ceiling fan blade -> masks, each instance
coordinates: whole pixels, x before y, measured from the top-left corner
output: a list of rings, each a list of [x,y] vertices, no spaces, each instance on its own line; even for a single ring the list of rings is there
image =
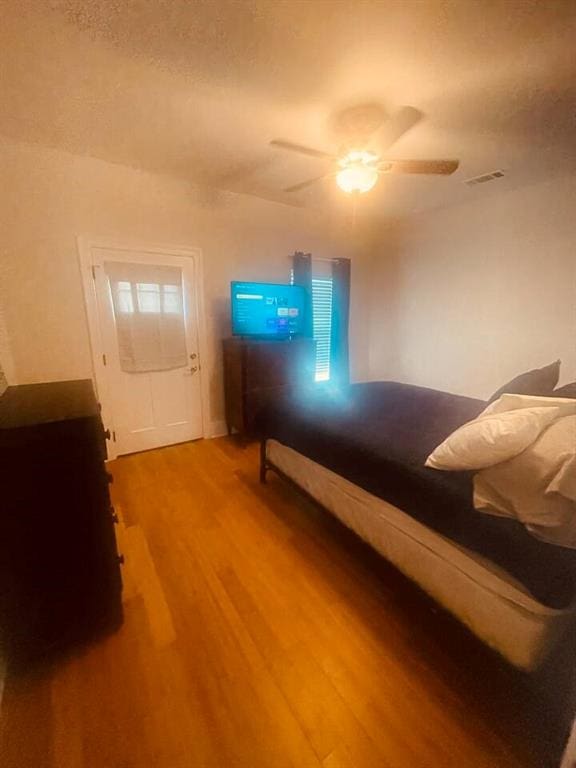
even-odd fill
[[[397,141],[409,130],[421,120],[425,116],[422,112],[415,108],[410,106],[404,106],[389,119],[378,132],[379,139],[378,143],[382,151],[392,146]]]
[[[327,177],[332,174],[323,174],[323,175],[310,179],[290,187],[284,189],[283,192],[290,193],[302,190]]]
[[[323,159],[336,160],[335,156],[326,152],[287,141],[279,139],[270,141],[270,146],[280,149],[299,153],[308,156]]]
[[[411,174],[422,174],[449,175],[455,172],[459,166],[459,160],[386,160],[380,162],[378,166],[379,170],[386,173]]]

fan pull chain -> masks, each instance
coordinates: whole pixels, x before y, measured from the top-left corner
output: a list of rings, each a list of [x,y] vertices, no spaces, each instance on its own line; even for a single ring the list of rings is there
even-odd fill
[[[352,232],[354,233],[356,229],[357,209],[357,203],[359,194],[360,193],[356,192],[352,194],[352,203],[353,201],[352,210]]]

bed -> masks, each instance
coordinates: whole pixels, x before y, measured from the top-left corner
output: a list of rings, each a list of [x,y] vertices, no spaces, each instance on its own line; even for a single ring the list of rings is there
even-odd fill
[[[475,510],[472,503],[472,472],[442,472],[423,465],[430,452],[461,424],[476,417],[486,405],[483,401],[396,382],[372,382],[335,390],[328,388],[296,395],[265,410],[259,418],[262,438],[261,480],[271,468],[292,481],[348,526],[470,628],[480,638],[516,666],[530,671],[540,664],[573,617],[576,594],[576,551],[537,540],[518,521],[491,516]]]

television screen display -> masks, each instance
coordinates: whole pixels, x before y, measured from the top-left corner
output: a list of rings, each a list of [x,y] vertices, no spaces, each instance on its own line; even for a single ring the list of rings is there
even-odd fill
[[[231,285],[232,329],[233,335],[267,337],[286,337],[301,334],[303,330],[303,316],[305,309],[305,296],[303,288],[299,286],[266,283],[244,282],[234,281]]]

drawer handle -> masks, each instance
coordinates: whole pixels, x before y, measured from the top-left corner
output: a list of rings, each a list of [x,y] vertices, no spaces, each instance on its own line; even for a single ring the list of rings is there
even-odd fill
[[[125,558],[123,554],[118,554],[117,557],[118,562],[121,566],[122,565],[125,563]]]
[[[105,473],[106,477],[106,482],[110,484],[112,484],[114,481],[113,475],[108,472]]]
[[[111,508],[111,517],[114,524],[118,524],[119,523],[119,519],[118,516],[115,511],[114,508]]]
[[[110,440],[111,438],[111,434],[110,429],[106,429],[104,432],[104,436],[106,440]]]

